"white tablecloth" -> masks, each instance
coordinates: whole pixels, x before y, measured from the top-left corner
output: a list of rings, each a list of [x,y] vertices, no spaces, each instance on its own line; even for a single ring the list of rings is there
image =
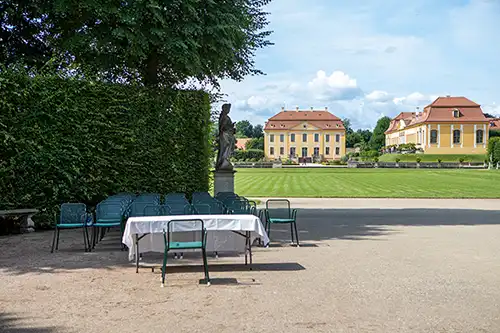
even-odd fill
[[[265,245],[269,244],[269,239],[260,219],[253,215],[184,215],[182,216],[156,216],[134,217],[128,218],[124,232],[122,241],[129,249],[129,260],[133,260],[135,256],[135,235],[148,234],[139,240],[139,248],[140,252],[164,252],[164,247],[163,230],[167,230],[168,221],[198,219],[203,220],[205,229],[207,230],[207,251],[216,251],[221,252],[228,251],[245,252],[245,238],[232,232],[250,232],[251,243],[257,238],[261,238]],[[173,231],[181,233],[189,240],[189,233],[193,233],[193,224],[176,223]]]

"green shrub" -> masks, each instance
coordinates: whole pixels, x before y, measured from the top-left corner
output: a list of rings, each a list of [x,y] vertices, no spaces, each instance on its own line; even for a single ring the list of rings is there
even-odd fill
[[[464,157],[459,157],[458,161],[460,162],[458,163],[464,163],[465,159]]]
[[[490,157],[492,157],[494,163],[500,161],[500,156],[498,156],[495,154],[495,150],[497,146],[500,146],[500,137],[491,137],[493,138],[489,138],[487,150],[487,154],[488,162],[490,161]]]
[[[440,158],[438,158],[437,161],[438,163],[442,163],[442,159]]]
[[[416,157],[416,162],[419,163],[421,162],[422,158],[420,157]]]
[[[495,144],[493,152],[493,158],[498,164],[500,161],[500,141]]]
[[[28,75],[10,70],[0,70],[0,209],[21,208],[37,208],[45,211],[33,217],[37,223],[52,223],[53,213],[62,202],[84,202],[91,207],[111,194],[119,192],[155,192],[159,193],[205,191],[209,190],[209,138],[210,104],[209,95],[202,91],[185,91],[161,89],[152,90],[139,86],[99,83],[76,79],[64,79],[54,75]]]
[[[233,154],[234,158],[239,161],[248,160],[254,159],[255,161],[259,161],[263,159],[264,157],[264,152],[263,150],[255,149],[250,149],[246,150],[235,150]]]
[[[370,150],[368,151],[362,151],[360,155],[361,159],[364,161],[372,161],[376,156],[378,159],[379,153],[379,152],[375,150]]]
[[[396,161],[394,162],[399,163],[401,159],[399,157],[394,160]]]

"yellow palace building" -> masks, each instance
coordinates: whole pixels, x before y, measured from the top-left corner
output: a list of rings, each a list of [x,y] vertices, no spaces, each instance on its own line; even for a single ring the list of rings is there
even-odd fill
[[[269,119],[265,124],[264,131],[264,148],[266,158],[270,160],[285,159],[299,160],[305,162],[309,162],[323,160],[339,160],[345,153],[345,129],[341,119],[329,112],[327,108],[323,110],[300,110],[298,109],[289,111],[282,108],[282,111]]]
[[[481,109],[480,105],[464,97],[455,97],[438,97],[434,102],[424,108],[422,112],[402,112],[392,120],[388,129],[385,133],[386,146],[414,143],[426,153],[431,154],[485,154],[487,149],[488,135],[490,123],[490,119],[486,118]]]

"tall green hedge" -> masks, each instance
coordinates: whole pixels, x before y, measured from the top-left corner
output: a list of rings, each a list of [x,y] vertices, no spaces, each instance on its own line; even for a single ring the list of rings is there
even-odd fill
[[[488,143],[487,151],[487,155],[488,161],[490,161],[490,157],[494,163],[499,162],[500,162],[500,137],[490,137]]]
[[[78,79],[63,79],[55,75],[44,75],[32,76],[17,72],[2,70],[0,74],[0,208],[38,208],[46,211],[37,218],[48,221],[42,217],[49,215],[63,202],[84,202],[92,206],[114,192],[156,192],[160,193],[206,191],[209,185],[209,139],[210,103],[208,94],[202,91],[154,90],[142,87],[90,82]]]

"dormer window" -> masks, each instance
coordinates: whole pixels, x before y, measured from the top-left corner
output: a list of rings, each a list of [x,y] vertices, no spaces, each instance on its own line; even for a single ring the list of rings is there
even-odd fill
[[[336,124],[336,127],[339,128],[339,124]]]
[[[454,109],[453,112],[453,117],[455,118],[459,118],[460,116],[460,111],[458,109]]]

